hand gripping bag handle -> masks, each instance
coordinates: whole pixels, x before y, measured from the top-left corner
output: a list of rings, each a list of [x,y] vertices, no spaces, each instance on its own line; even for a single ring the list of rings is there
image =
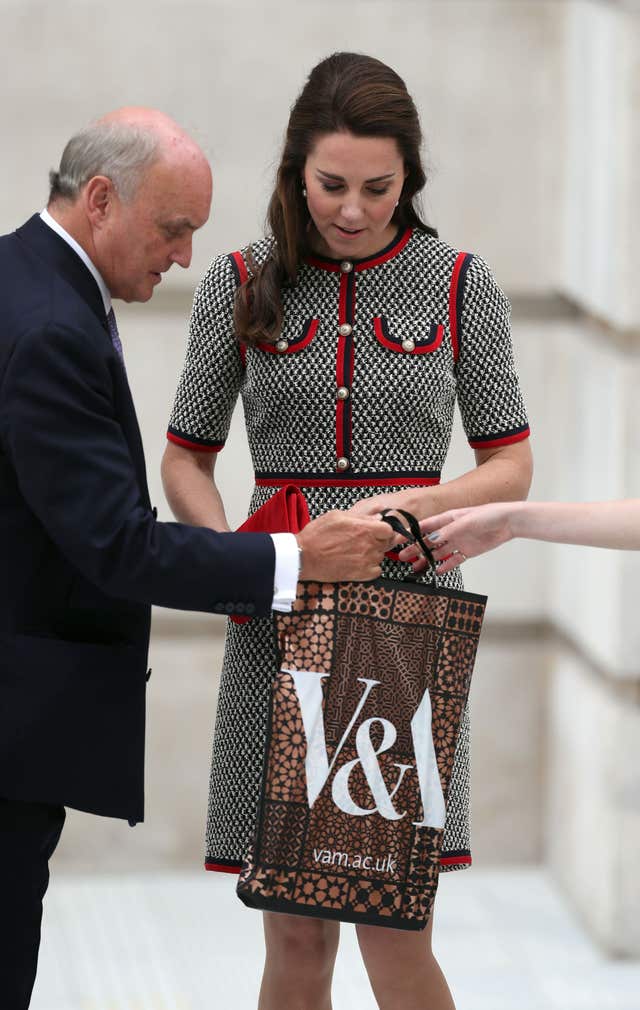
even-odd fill
[[[424,539],[417,518],[411,513],[402,509],[384,509],[381,513],[381,518],[397,533],[406,537],[408,543],[416,544],[423,553],[434,576],[436,575],[436,562],[430,548]],[[398,516],[402,516],[405,521],[406,527]]]

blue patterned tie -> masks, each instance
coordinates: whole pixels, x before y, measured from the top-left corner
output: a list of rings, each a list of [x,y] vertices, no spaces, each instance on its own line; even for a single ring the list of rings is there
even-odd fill
[[[113,345],[120,359],[124,365],[123,347],[119,335],[117,325],[113,309],[112,307],[107,315],[108,330]]]

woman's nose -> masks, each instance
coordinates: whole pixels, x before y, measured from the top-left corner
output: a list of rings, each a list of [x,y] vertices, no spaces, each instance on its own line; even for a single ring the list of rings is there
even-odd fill
[[[342,216],[345,221],[355,221],[361,217],[362,211],[358,200],[354,199],[350,200],[343,202],[341,210]]]

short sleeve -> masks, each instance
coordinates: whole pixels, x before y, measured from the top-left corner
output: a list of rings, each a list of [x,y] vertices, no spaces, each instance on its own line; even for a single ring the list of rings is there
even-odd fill
[[[190,321],[189,337],[184,365],[180,378],[168,427],[167,439],[195,451],[216,452],[222,449],[227,438],[232,415],[242,382],[244,370],[241,348],[233,333],[233,305],[237,282],[231,258],[225,255],[215,259],[196,290]]]
[[[456,369],[457,395],[465,431],[471,447],[478,449],[507,445],[528,438],[530,431],[514,361],[510,329],[510,303],[495,281],[487,265],[480,257],[472,256],[469,261],[464,277],[458,328],[459,354]]]

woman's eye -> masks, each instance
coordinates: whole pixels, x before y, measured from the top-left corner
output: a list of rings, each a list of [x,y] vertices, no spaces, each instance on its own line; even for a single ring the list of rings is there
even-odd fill
[[[388,191],[390,187],[378,188],[368,187],[367,191],[370,195],[379,196],[385,195]],[[334,184],[322,183],[323,189],[327,192],[333,193],[339,191],[343,188],[341,184]]]

